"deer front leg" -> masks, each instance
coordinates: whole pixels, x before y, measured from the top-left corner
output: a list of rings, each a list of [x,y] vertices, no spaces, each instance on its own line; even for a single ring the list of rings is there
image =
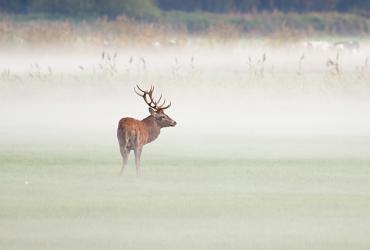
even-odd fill
[[[122,163],[122,167],[120,173],[120,175],[122,175],[125,167],[127,164],[128,159],[129,155],[129,150],[124,146],[120,146],[120,151],[123,159]]]
[[[136,172],[137,176],[141,176],[141,171],[140,160],[142,149],[142,147],[138,147],[140,148],[137,148],[134,150],[135,156]]]

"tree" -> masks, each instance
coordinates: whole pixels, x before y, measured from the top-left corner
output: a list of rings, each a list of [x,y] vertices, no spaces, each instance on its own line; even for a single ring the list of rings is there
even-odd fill
[[[13,1],[5,0],[0,0],[0,10],[7,12],[18,13],[25,13],[28,11],[28,7],[30,0],[11,0]]]

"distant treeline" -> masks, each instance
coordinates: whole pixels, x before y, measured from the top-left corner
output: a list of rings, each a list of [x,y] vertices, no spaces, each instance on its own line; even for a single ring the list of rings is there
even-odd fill
[[[106,16],[110,21],[126,19],[135,22],[151,23],[163,29],[193,33],[225,33],[224,36],[231,36],[230,32],[237,35],[254,33],[261,34],[270,34],[286,32],[325,33],[332,33],[349,35],[358,34],[368,34],[370,30],[370,0],[242,0],[0,0],[0,21],[9,19],[1,17],[11,16],[14,20],[23,21],[39,19],[58,19],[89,20],[94,21]]]
[[[111,19],[121,15],[125,15],[133,18],[142,19],[158,17],[160,11],[155,2],[151,0],[0,0],[0,11],[8,13],[21,14],[44,14],[50,16],[83,17],[109,16]]]
[[[141,19],[158,17],[161,10],[166,11],[170,10],[191,12],[196,11],[200,11],[216,13],[240,13],[261,12],[265,11],[270,12],[274,11],[289,12],[322,12],[326,11],[345,12],[354,12],[358,14],[369,15],[370,9],[370,0],[270,0],[0,0],[0,11],[5,12],[28,14],[41,14],[72,16],[90,16],[105,15],[112,18],[123,14],[132,17]]]

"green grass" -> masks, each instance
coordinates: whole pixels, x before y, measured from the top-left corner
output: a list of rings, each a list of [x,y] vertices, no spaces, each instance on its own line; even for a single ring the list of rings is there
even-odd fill
[[[222,147],[216,148],[213,156],[211,150],[202,155],[194,149],[182,152],[179,148],[166,152],[161,144],[147,148],[143,156],[143,177],[136,179],[132,159],[123,176],[118,176],[121,161],[114,145],[95,147],[67,147],[44,144],[30,146],[2,144],[0,154],[0,223],[0,249],[7,249],[314,249],[368,249],[370,245],[369,235],[370,231],[370,158],[365,154],[361,157],[347,155],[328,157],[319,154],[309,158],[290,147],[292,158],[282,154],[271,156],[265,153],[286,142],[286,137],[284,142],[274,139],[266,146],[267,139],[261,139],[261,145],[256,145],[253,153],[220,154]],[[369,147],[368,139],[341,138],[341,142],[348,143],[354,151]],[[341,150],[334,146],[337,139],[333,138],[330,150],[335,153]],[[297,143],[310,141],[300,138]],[[258,152],[267,156],[261,158]]]

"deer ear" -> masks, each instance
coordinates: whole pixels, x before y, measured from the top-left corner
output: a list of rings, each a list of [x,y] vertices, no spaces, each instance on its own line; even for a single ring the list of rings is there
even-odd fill
[[[151,108],[149,108],[149,113],[153,116],[157,115],[156,114],[155,110]]]

